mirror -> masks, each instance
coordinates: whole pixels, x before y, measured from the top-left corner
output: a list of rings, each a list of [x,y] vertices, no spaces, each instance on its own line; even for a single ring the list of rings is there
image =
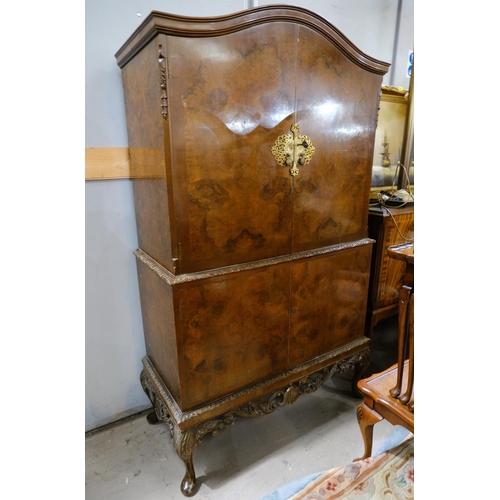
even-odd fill
[[[405,124],[403,136],[402,152],[400,160],[401,164],[407,168],[400,168],[398,175],[398,181],[397,183],[398,189],[411,189],[413,192],[414,179],[414,113],[413,115],[414,107],[414,92],[413,88],[414,84],[414,65],[413,63],[408,96],[407,110],[405,120]]]
[[[413,85],[414,71],[412,72],[408,91],[401,87],[383,86],[381,90],[381,95],[377,128],[375,138],[370,196],[370,199],[376,199],[379,191],[394,191],[402,189],[413,192],[414,184],[414,148],[413,125]]]

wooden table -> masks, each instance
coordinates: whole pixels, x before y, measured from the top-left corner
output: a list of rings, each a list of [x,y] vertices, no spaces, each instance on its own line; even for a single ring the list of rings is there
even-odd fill
[[[390,258],[388,251],[389,247],[406,243],[405,238],[412,239],[414,234],[414,206],[407,206],[400,208],[387,208],[379,206],[377,207],[370,207],[368,215],[368,236],[376,241],[373,250],[371,267],[369,296],[366,325],[367,335],[371,337],[373,329],[379,321],[397,314],[398,308],[399,292],[405,271],[405,266],[403,262]]]

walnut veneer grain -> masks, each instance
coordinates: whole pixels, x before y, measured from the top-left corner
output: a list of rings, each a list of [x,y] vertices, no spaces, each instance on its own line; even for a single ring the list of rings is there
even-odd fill
[[[168,422],[186,473],[180,488],[186,496],[196,492],[192,452],[205,434],[227,427],[236,417],[265,414],[313,390],[338,371],[353,370],[353,390],[369,362],[369,341],[364,332],[373,239],[367,238],[368,194],[381,79],[389,66],[362,53],[335,28],[313,12],[294,6],[265,6],[230,15],[203,19],[152,12],[115,55],[122,69],[131,165],[143,175],[133,181],[140,249],[136,250],[147,356],[141,381],[156,410],[148,420]],[[271,150],[279,136],[288,134],[295,123],[314,145],[314,155],[294,176],[276,161]]]

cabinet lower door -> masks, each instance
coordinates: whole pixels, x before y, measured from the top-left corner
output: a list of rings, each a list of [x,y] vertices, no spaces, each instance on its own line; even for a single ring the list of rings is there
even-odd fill
[[[288,266],[271,266],[263,269],[242,272],[192,283],[179,291],[180,315],[181,381],[182,403],[183,409],[190,409],[237,390],[287,368],[290,300],[290,275]]]
[[[363,337],[369,281],[369,266],[371,255],[371,245],[363,245],[304,261],[300,261],[292,265],[292,301],[289,362],[290,366],[302,363]]]
[[[287,262],[183,284],[174,293],[178,306],[178,338],[182,409],[191,409],[233,392],[237,391],[336,349],[363,336],[367,299],[371,245],[363,245],[316,257]]]

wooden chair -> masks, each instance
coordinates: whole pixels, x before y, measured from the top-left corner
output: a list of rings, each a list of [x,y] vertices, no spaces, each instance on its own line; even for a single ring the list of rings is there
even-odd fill
[[[357,407],[357,418],[364,441],[365,447],[365,454],[357,461],[371,456],[373,435],[373,426],[384,418],[394,425],[401,425],[414,434],[414,396],[413,392],[414,372],[414,250],[413,242],[389,247],[388,252],[390,257],[401,260],[406,261],[406,268],[399,299],[398,326],[398,362],[383,372],[359,381],[358,388],[364,396],[364,401]],[[404,360],[407,352],[409,358]]]

